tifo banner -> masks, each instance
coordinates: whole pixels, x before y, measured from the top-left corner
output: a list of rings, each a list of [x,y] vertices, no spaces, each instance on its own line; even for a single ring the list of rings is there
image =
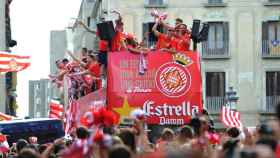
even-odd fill
[[[195,52],[184,52],[173,55],[166,52],[154,51],[156,52],[149,52],[147,56],[146,54],[147,68],[143,76],[139,74],[139,67],[140,55],[134,54],[127,52],[115,52],[109,54],[108,65],[108,79],[107,86],[108,106],[111,108],[123,118],[129,115],[131,111],[138,107],[142,109],[148,114],[147,121],[148,124],[159,124],[163,125],[167,124],[172,125],[179,125],[188,123],[192,115],[194,115],[201,111],[202,107],[202,101],[201,80],[199,54]]]

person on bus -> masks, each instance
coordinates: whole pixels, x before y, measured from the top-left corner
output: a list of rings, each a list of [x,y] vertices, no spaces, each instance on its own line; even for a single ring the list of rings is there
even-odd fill
[[[176,49],[178,51],[189,51],[190,44],[191,40],[190,34],[187,28],[187,25],[183,24],[178,24],[177,26],[176,24],[175,31],[177,40],[177,44]]]
[[[190,46],[190,31],[188,31],[187,27],[188,26],[182,23],[178,22],[174,29],[175,30],[174,35],[171,42],[171,48],[161,48],[162,51],[167,51],[171,53],[175,53],[184,51],[188,51]],[[160,21],[160,22],[163,26],[168,27],[169,30],[171,28],[166,24],[164,22]]]
[[[127,48],[125,42],[124,24],[122,21],[122,17],[120,13],[116,11],[112,11],[112,12],[117,14],[118,15],[118,19],[114,22],[116,23],[115,30],[115,35],[113,39],[112,38],[112,43],[111,50],[112,52],[116,51],[120,51],[127,50]]]
[[[99,40],[98,45],[99,49],[98,56],[98,62],[100,63],[101,67],[101,75],[106,76],[107,62],[107,54],[109,49],[108,42],[108,41],[100,39]],[[100,34],[98,30],[95,30],[91,29],[81,21],[78,21],[78,25],[79,24],[89,32],[93,34],[96,34],[97,37],[100,37]],[[105,21],[105,18],[102,18],[102,21]]]
[[[91,87],[92,87],[92,91],[102,88],[101,87],[100,71],[100,67],[98,62],[97,57],[96,55],[92,53],[87,55],[87,63],[84,62],[78,59],[69,51],[67,51],[68,54],[84,68],[85,70],[80,72],[71,74],[70,76],[85,75],[89,74],[90,76],[91,74],[91,78],[93,81],[93,83]]]
[[[175,28],[181,24],[183,24],[183,20],[180,18],[176,18],[175,21],[175,26],[173,27],[167,24],[168,23],[163,23],[161,20],[161,25],[167,29],[169,29],[173,30],[171,29],[175,30]]]
[[[58,70],[57,74],[50,74],[49,76],[52,82],[56,83],[57,87],[59,88],[63,86],[63,81],[64,75],[68,73],[68,69],[67,71],[66,66],[69,62],[68,59],[64,58],[65,59],[60,59],[55,62],[56,66]]]
[[[158,25],[162,22],[161,21],[157,21],[153,27],[152,30],[154,34],[158,39],[157,43],[156,44],[156,48],[157,50],[166,49],[174,50],[175,52],[176,46],[176,40],[174,36],[175,30],[173,29],[169,29],[167,30],[167,34],[162,33],[157,30]]]

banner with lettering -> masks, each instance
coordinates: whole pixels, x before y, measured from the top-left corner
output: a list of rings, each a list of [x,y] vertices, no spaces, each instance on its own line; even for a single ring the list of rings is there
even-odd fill
[[[143,109],[147,114],[147,124],[176,125],[181,125],[189,122],[191,117],[201,111],[202,107],[202,95],[200,67],[199,54],[191,51],[172,54],[166,52],[154,51],[149,52],[145,57],[146,67],[143,75],[142,68],[143,70],[142,56],[135,54],[123,51],[125,52],[114,52],[109,54],[108,61],[107,102],[109,103],[107,105],[111,108],[123,118],[129,116],[130,112],[137,108]]]

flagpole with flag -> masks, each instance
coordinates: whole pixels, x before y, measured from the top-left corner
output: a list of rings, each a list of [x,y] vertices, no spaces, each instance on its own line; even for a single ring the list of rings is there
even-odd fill
[[[235,109],[237,109],[236,104],[239,98],[240,97],[236,96],[237,92],[233,90],[233,87],[229,87],[229,91],[226,92],[226,104],[222,106],[221,117],[220,115],[221,121],[226,127],[236,127],[240,129],[242,129],[243,126],[240,117],[240,113]]]
[[[242,129],[243,125],[240,118],[240,113],[237,111],[233,111],[235,110],[229,109],[231,108],[227,106],[223,106],[222,109],[221,116],[221,120],[224,125],[229,128],[232,127],[238,127],[236,128]]]
[[[18,72],[23,70],[29,67],[30,65],[30,56],[27,56],[17,55],[13,53],[9,53],[4,51],[0,51],[0,73],[14,72]]]

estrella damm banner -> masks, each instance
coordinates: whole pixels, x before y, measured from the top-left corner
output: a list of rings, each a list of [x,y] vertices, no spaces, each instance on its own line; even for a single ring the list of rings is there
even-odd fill
[[[144,73],[139,73],[141,66],[141,55],[124,51],[122,52],[115,52],[109,53],[108,60],[107,102],[109,107],[119,114],[122,118],[128,116],[132,110],[139,108],[143,109],[147,114],[147,124],[174,125],[180,125],[188,123],[191,117],[202,111],[202,84],[201,79],[199,54],[193,51],[181,52],[174,54],[158,51],[151,51],[144,57],[146,66]]]

